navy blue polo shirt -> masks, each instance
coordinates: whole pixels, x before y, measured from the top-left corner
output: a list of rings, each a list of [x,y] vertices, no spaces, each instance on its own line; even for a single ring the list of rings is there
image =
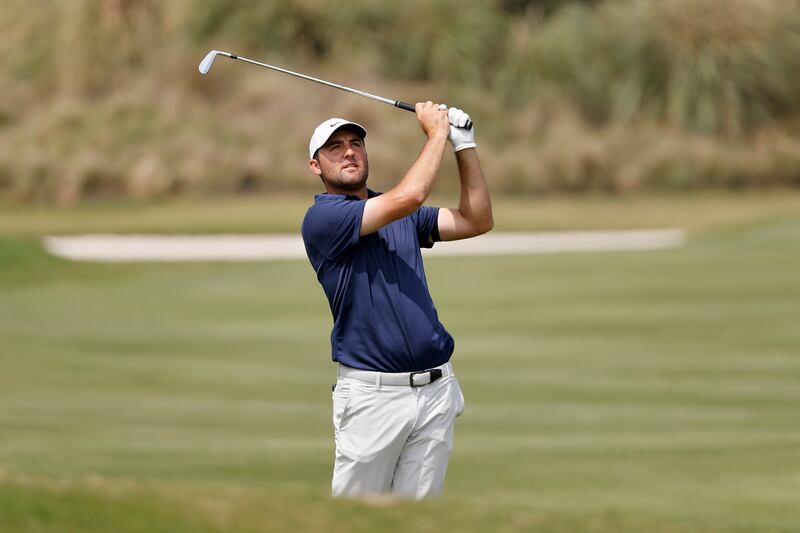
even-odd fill
[[[454,349],[454,340],[439,320],[427,286],[420,247],[431,247],[438,238],[438,208],[424,206],[407,216],[382,227],[376,232],[359,237],[365,201],[351,195],[319,194],[305,216],[301,230],[307,254],[328,299],[334,320],[331,338],[333,360],[353,368],[389,372],[406,372],[423,370],[438,366],[448,361]],[[380,194],[369,190],[369,198]]]

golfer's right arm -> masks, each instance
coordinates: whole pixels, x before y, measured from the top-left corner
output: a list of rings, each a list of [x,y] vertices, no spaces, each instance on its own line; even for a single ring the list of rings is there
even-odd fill
[[[430,102],[416,103],[417,118],[423,131],[428,137],[421,154],[399,183],[392,189],[382,195],[371,198],[365,203],[360,232],[362,236],[376,231],[383,226],[410,214],[422,206],[430,193],[441,164],[450,129],[447,111],[440,110],[438,106]]]

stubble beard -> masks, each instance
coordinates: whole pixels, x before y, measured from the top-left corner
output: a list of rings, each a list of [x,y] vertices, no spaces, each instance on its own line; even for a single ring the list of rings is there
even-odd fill
[[[347,177],[341,172],[334,178],[332,179],[323,175],[323,180],[331,186],[338,189],[355,192],[361,190],[367,182],[369,170],[367,165],[365,164],[362,175],[356,182],[351,177]]]

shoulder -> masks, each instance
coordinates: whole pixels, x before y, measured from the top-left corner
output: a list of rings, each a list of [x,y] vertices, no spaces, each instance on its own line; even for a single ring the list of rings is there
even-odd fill
[[[315,203],[310,206],[307,210],[303,222],[304,227],[308,223],[313,223],[315,220],[326,217],[342,208],[347,201],[343,198],[339,198],[334,196],[328,197],[330,195],[318,195],[315,198]]]
[[[354,224],[359,223],[362,215],[365,201],[354,199],[339,195],[318,195],[315,199],[315,203],[309,207],[305,214],[301,228],[301,232],[304,238],[315,236],[323,236],[339,230],[345,231]]]

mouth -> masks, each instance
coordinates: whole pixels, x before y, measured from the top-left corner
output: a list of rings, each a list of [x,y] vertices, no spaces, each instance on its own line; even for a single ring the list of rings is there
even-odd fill
[[[344,170],[353,169],[357,169],[358,167],[358,165],[351,163],[346,165],[341,169]]]

